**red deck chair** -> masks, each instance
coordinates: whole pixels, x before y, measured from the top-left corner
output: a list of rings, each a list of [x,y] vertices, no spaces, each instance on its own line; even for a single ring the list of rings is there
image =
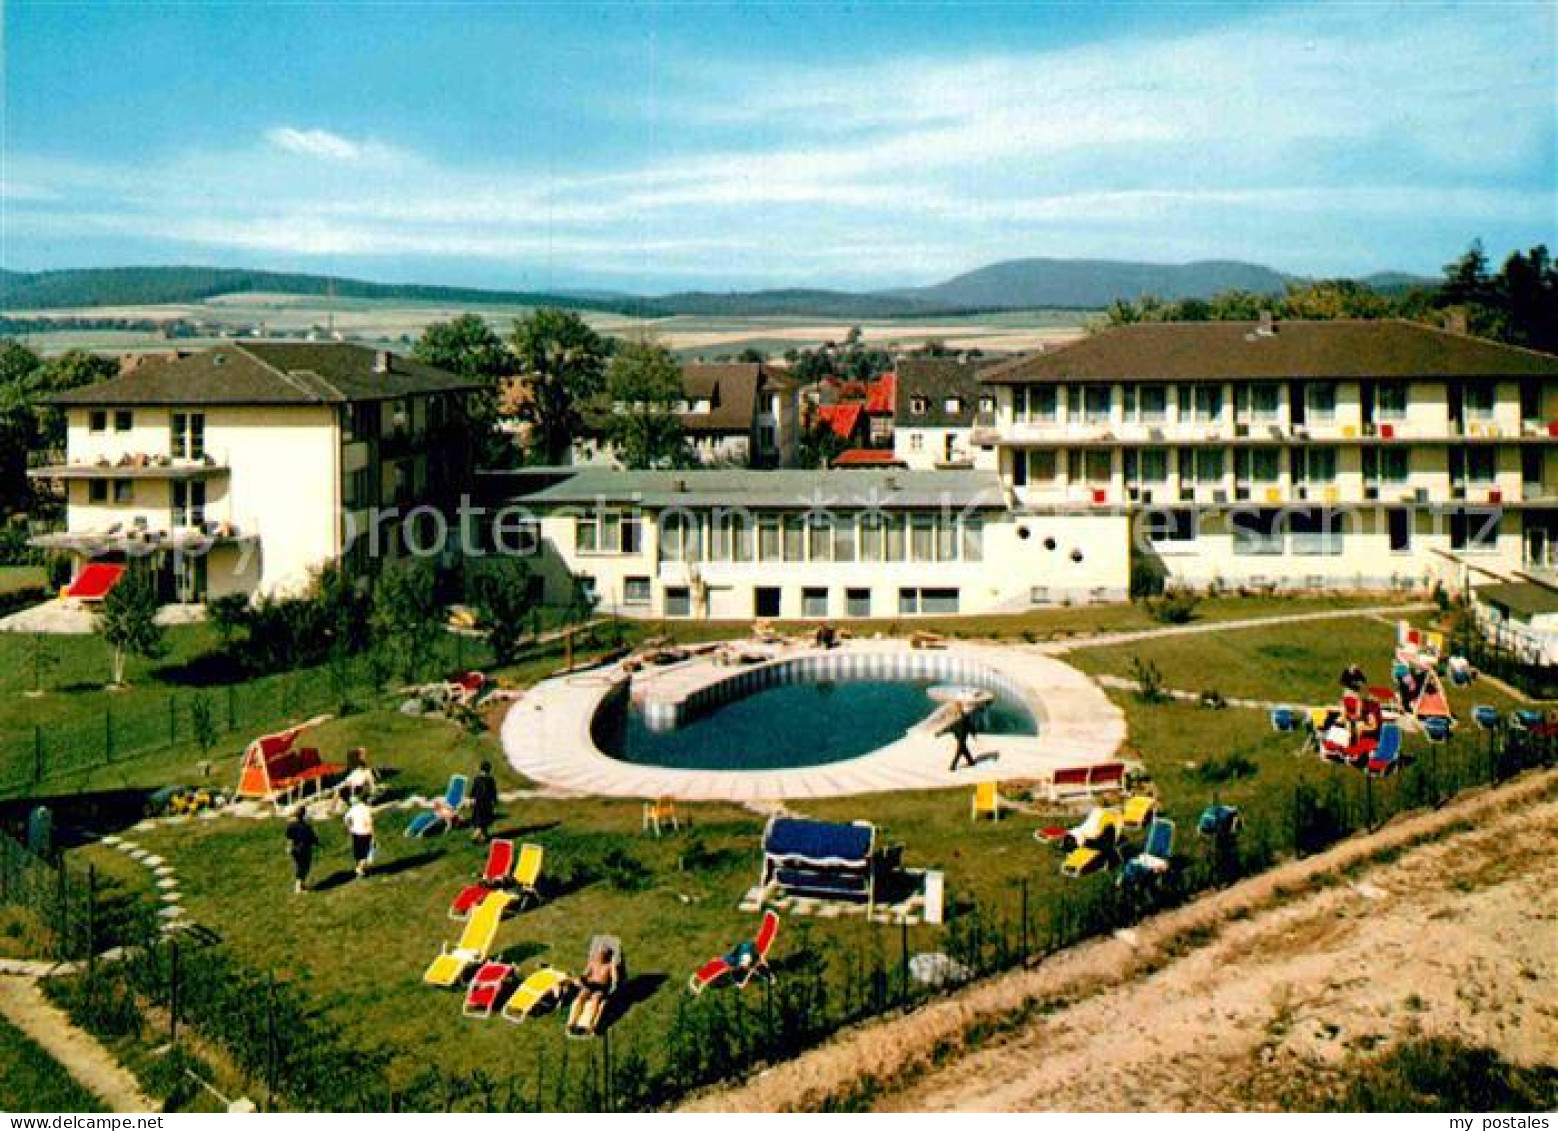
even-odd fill
[[[491,1017],[514,974],[514,966],[499,962],[486,962],[478,968],[468,987],[463,1007],[464,1016],[487,1019]]]
[[[775,911],[767,910],[755,939],[741,944],[725,955],[712,959],[693,973],[689,982],[689,989],[695,996],[728,975],[738,988],[744,987],[756,976],[771,977],[771,971],[767,962],[767,957],[778,931],[780,919]]]
[[[511,840],[497,839],[490,843],[486,862],[479,882],[465,887],[458,893],[449,910],[449,918],[454,919],[464,919],[475,906],[494,888],[505,886],[510,881],[515,857],[515,846]]]
[[[66,590],[66,596],[71,599],[87,602],[100,602],[121,578],[127,569],[124,565],[109,563],[95,562],[86,564],[79,574]]]

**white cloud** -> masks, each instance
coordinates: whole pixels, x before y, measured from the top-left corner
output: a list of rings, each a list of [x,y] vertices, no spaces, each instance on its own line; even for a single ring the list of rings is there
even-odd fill
[[[320,128],[301,129],[290,126],[277,126],[265,131],[264,139],[271,146],[286,153],[330,162],[358,162],[370,159],[380,160],[395,156],[395,151],[379,143],[355,141],[339,134]]]

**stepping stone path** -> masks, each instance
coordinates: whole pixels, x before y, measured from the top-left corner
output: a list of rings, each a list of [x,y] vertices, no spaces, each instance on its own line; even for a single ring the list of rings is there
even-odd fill
[[[141,847],[134,841],[121,836],[110,835],[100,838],[99,843],[115,849],[146,867],[153,877],[161,906],[156,914],[162,921],[160,929],[164,934],[193,927],[181,905],[182,896],[176,871],[164,858]],[[178,824],[181,818],[164,818],[160,822],[149,820],[136,825],[134,831],[149,831],[161,825]]]

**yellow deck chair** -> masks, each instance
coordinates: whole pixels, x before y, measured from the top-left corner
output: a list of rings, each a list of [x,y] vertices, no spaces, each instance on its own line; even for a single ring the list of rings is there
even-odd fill
[[[573,978],[565,972],[549,966],[542,966],[525,978],[506,1003],[501,1014],[507,1020],[517,1023],[522,1022],[543,1006],[560,1004],[573,982]]]
[[[1106,856],[1100,849],[1083,846],[1075,849],[1067,855],[1061,866],[1061,875],[1070,878],[1076,878],[1098,870],[1106,864]]]
[[[1149,795],[1133,795],[1127,799],[1123,807],[1122,818],[1124,826],[1129,829],[1140,829],[1146,827],[1157,814],[1157,799]]]
[[[662,825],[668,825],[673,829],[679,831],[679,821],[674,797],[663,796],[643,803],[643,831],[653,830],[655,837],[662,835]]]
[[[445,988],[456,985],[471,968],[487,959],[502,918],[513,897],[507,892],[495,891],[487,896],[470,915],[457,945],[451,949],[446,944],[424,974],[424,983]]]
[[[538,844],[526,843],[522,847],[513,872],[513,894],[520,910],[540,901],[538,885],[544,859],[544,848]]]
[[[982,816],[988,816],[992,819],[999,820],[1000,814],[1000,798],[997,781],[976,782],[971,801],[971,819],[977,819]]]

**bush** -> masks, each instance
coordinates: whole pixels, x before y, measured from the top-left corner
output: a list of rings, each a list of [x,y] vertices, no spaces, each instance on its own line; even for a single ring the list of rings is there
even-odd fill
[[[1233,754],[1221,759],[1210,759],[1200,764],[1194,774],[1200,781],[1210,784],[1220,784],[1253,776],[1258,773],[1258,768],[1252,761],[1240,754]]]
[[[1136,656],[1131,659],[1130,668],[1131,676],[1137,685],[1137,695],[1144,703],[1160,703],[1168,697],[1163,685],[1162,673],[1155,662]]]
[[[1185,624],[1193,620],[1200,599],[1188,589],[1181,588],[1166,591],[1159,597],[1146,599],[1145,606],[1148,615],[1155,621],[1165,624]]]

